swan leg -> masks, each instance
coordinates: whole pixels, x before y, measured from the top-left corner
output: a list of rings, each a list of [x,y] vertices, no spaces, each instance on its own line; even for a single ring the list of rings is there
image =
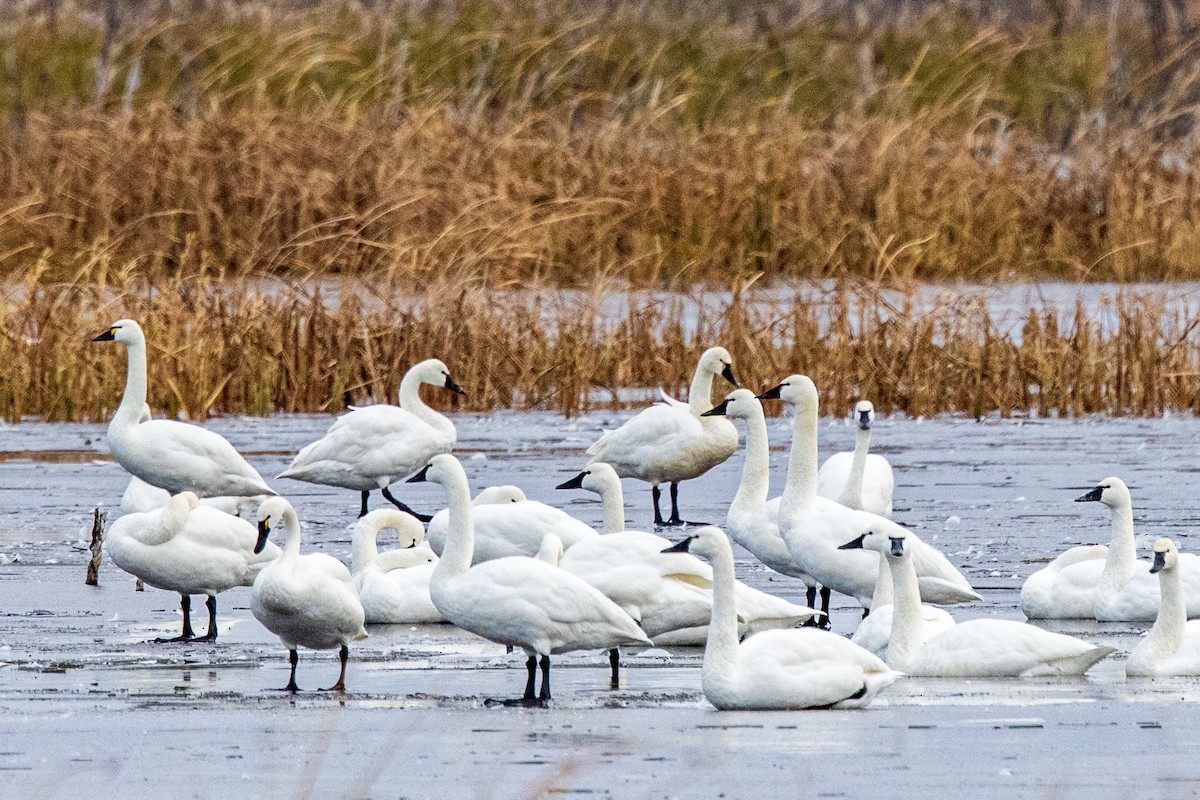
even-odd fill
[[[817,627],[826,630],[830,630],[832,626],[828,613],[829,609],[831,594],[831,590],[827,587],[820,588],[821,604],[821,608],[822,614],[820,622],[817,623]]]
[[[618,672],[620,663],[619,656],[619,648],[612,648],[609,652],[609,659],[611,674],[611,689],[619,689],[619,676]]]
[[[527,680],[525,688],[524,695],[520,698],[501,701],[503,705],[510,706],[525,706],[527,707],[539,705],[539,701],[535,694],[537,666],[537,657],[534,655],[530,655],[527,660],[526,664],[527,672]],[[496,701],[488,701],[489,704]]]
[[[197,642],[214,642],[217,638],[217,625],[216,621],[217,611],[217,602],[215,596],[208,596],[206,603],[209,615],[208,628],[206,635],[193,639]]]
[[[654,509],[654,526],[659,527],[666,525],[661,515],[660,506],[660,501],[661,491],[658,485],[654,484],[652,487],[652,498]]]
[[[816,609],[816,604],[817,588],[815,585],[807,587],[806,594],[806,605],[810,608]],[[817,627],[819,615],[815,615],[802,623],[801,627]]]
[[[344,643],[339,650],[340,670],[339,677],[336,683],[324,691],[330,691],[345,692],[345,684],[344,682],[348,659],[348,646]]]
[[[286,691],[296,694],[299,690],[296,680],[296,671],[298,663],[298,651],[294,648],[289,650],[290,674],[289,684],[281,690]]]
[[[359,516],[360,518],[367,515],[368,511],[368,503],[369,491],[361,491],[361,503]]]
[[[181,636],[169,638],[158,638],[154,641],[158,643],[187,642],[195,641],[195,637],[190,618],[190,612],[191,604],[190,595],[181,594],[181,607],[183,618],[183,624]]]
[[[703,525],[708,523],[686,521],[681,517],[678,506],[678,482],[670,482],[671,516],[665,524],[669,526]]]
[[[385,499],[386,499],[402,511],[411,515],[423,523],[431,522],[432,516],[418,513],[402,502],[398,500],[392,495],[387,487],[383,487],[381,492]]]
[[[538,698],[539,703],[543,706],[547,706],[551,698],[550,689],[550,660],[548,655],[543,655],[541,658],[542,681],[541,688]]]

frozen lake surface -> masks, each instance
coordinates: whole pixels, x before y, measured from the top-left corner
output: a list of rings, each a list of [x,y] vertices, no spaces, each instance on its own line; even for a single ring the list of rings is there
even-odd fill
[[[1200,741],[1200,679],[1126,682],[1122,662],[1145,626],[1073,624],[1060,628],[1121,649],[1081,680],[901,680],[866,711],[720,713],[700,696],[700,649],[678,648],[626,653],[621,690],[609,691],[603,653],[557,657],[555,699],[549,711],[484,707],[484,699],[520,694],[524,657],[446,626],[372,628],[370,638],[353,646],[346,697],[309,690],[294,698],[272,689],[287,683],[286,651],[248,614],[249,588],[221,594],[221,637],[215,645],[147,645],[147,639],[179,632],[178,596],[152,589],[137,594],[132,579],[106,562],[98,589],[83,584],[91,510],[99,505],[114,516],[127,477],[103,452],[103,426],[28,424],[3,427],[0,483],[0,798],[189,797],[367,798],[698,797],[797,796],[810,797],[1131,798],[1196,796],[1200,778],[1194,754]],[[987,599],[952,610],[959,619],[986,614],[1019,619],[1018,587],[1041,562],[1072,544],[1108,540],[1109,514],[1101,505],[1071,502],[1101,479],[1118,474],[1132,486],[1141,557],[1156,536],[1171,535],[1185,551],[1197,552],[1200,420],[1175,418],[1029,421],[877,420],[874,443],[897,469],[896,518],[941,548]],[[568,421],[555,414],[458,415],[459,449],[474,487],[509,482],[598,526],[602,510],[592,494],[552,489],[584,464],[583,448],[626,413],[600,413]],[[330,424],[325,415],[213,421],[269,478]],[[356,493],[272,479],[295,504],[305,525],[305,546],[348,559],[349,527],[359,506]],[[687,518],[721,522],[741,471],[740,455],[681,489],[681,508]],[[758,588],[803,602],[801,584],[770,572],[739,551],[738,575]],[[302,651],[298,680],[308,690],[333,682],[336,655]],[[628,525],[645,528],[651,518],[647,485],[626,481]],[[821,427],[822,455],[852,447],[853,430],[840,419]],[[774,494],[781,489],[788,421],[771,420]],[[397,486],[397,495],[422,511],[442,506],[439,486]],[[834,630],[849,634],[860,612],[835,595]]]

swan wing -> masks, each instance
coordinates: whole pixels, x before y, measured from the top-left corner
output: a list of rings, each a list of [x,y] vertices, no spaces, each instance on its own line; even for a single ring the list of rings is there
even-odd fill
[[[525,500],[514,503],[488,504],[473,508],[474,538],[473,563],[477,564],[499,558],[518,555],[535,556],[546,535],[552,533],[558,536],[566,549],[583,540],[598,537],[597,531],[560,510],[537,501]],[[446,539],[449,522],[449,511],[445,508],[435,514],[429,525],[426,535],[432,549],[440,556]]]
[[[135,426],[133,441],[113,442],[114,453],[124,466],[146,482],[174,493],[188,489],[201,497],[256,494],[275,495],[258,473],[225,438],[204,428],[171,420],[151,420]]]
[[[759,695],[760,707],[803,708],[827,707],[873,693],[869,674],[899,677],[879,659],[840,636],[812,629],[769,631],[747,638],[740,646],[738,656],[739,676],[742,689],[748,696]]]
[[[1071,548],[1046,566],[1032,574],[1022,585],[1020,601],[1022,611],[1029,619],[1089,619],[1095,617],[1095,592],[1104,568],[1107,547],[1097,545]]]
[[[1080,674],[1103,656],[1114,651],[1110,648],[1098,648],[1085,641],[1013,620],[977,619],[960,623],[941,632],[927,641],[922,647],[910,674],[935,677],[1014,677],[1029,674]]]

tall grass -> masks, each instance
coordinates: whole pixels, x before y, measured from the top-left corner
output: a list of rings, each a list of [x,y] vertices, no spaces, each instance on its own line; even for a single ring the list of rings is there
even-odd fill
[[[884,410],[929,413],[1156,414],[1168,409],[1200,410],[1200,345],[1193,310],[1155,295],[1120,294],[1105,301],[1104,313],[1094,319],[1080,305],[1063,316],[1053,306],[1030,310],[1026,319],[996,319],[982,301],[961,298],[925,304],[912,294],[857,293],[842,289],[792,298],[748,288],[717,304],[706,298],[628,292],[616,308],[610,286],[577,292],[510,293],[446,283],[421,294],[367,293],[359,282],[317,289],[285,284],[192,278],[161,284],[151,291],[131,285],[121,291],[34,282],[0,300],[0,414],[14,421],[32,414],[53,420],[102,419],[114,410],[121,394],[125,355],[116,347],[87,341],[117,318],[132,315],[144,324],[150,343],[150,403],[157,412],[199,418],[213,412],[340,411],[347,402],[393,401],[400,377],[410,364],[429,356],[442,356],[468,392],[466,400],[430,396],[461,410],[548,408],[571,414],[622,403],[622,387],[663,387],[682,394],[700,351],[718,342],[731,349],[741,381],[763,389],[792,371],[810,374],[822,390],[824,409],[836,414],[864,395]]]
[[[998,21],[942,6],[887,23],[848,22],[840,4],[815,4],[813,13],[785,13],[797,4],[569,2],[491,0],[363,6],[350,2],[298,8],[265,2],[143,5],[106,23],[102,4],[18,3],[0,26],[0,275],[20,276],[37,267],[46,279],[102,282],[124,276],[345,274],[412,286],[441,279],[581,285],[612,276],[633,284],[686,286],[760,273],[770,277],[856,276],[885,281],[1052,275],[1077,279],[1200,278],[1195,151],[1188,126],[1200,85],[1187,40],[1159,56],[1135,14],[1110,27],[1105,15],[1083,15],[1061,30],[1043,18]]]

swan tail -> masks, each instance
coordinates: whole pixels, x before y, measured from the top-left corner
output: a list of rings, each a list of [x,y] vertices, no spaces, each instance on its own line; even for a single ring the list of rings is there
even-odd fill
[[[1029,675],[1060,675],[1064,676],[1081,675],[1102,659],[1116,652],[1116,648],[1104,646],[1093,647],[1078,655],[1047,661],[1038,669],[1031,671]]]

